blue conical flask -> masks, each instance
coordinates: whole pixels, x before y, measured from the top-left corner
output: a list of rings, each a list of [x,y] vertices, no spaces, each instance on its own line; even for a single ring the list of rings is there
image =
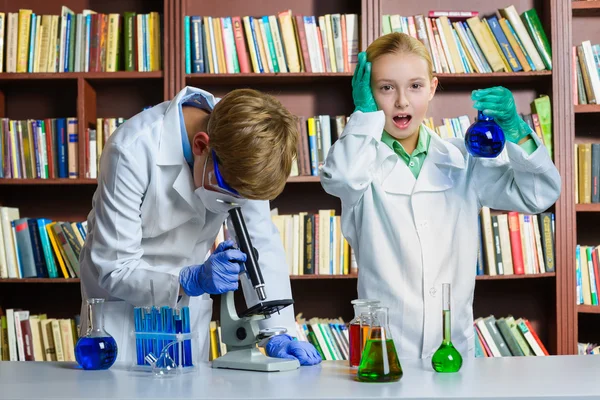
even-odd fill
[[[504,148],[505,144],[505,136],[502,130],[492,117],[486,116],[482,111],[478,111],[477,119],[467,130],[465,137],[465,145],[467,150],[473,157],[494,158],[500,154]]]

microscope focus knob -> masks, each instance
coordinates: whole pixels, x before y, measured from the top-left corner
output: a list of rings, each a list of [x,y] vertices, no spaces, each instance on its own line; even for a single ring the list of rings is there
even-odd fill
[[[236,331],[236,336],[239,340],[243,340],[246,339],[247,335],[246,329],[243,327],[239,327]]]

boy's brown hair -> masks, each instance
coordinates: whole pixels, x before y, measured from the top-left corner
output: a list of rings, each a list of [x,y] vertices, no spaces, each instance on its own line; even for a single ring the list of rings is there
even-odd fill
[[[292,161],[296,156],[299,133],[296,118],[275,97],[250,89],[238,89],[229,93],[220,100],[212,111],[208,124],[209,147],[214,150],[219,160],[220,171],[225,181],[247,199],[272,200],[282,192],[291,171]]]

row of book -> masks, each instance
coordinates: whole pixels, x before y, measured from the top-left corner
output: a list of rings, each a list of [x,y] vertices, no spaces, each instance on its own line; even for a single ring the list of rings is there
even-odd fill
[[[398,32],[409,34],[423,43],[431,55],[436,73],[477,73],[535,71],[552,70],[551,46],[535,9],[528,10],[519,15],[514,5],[498,9],[498,15],[480,19],[476,11],[453,13],[438,11],[430,11],[429,16],[420,15],[405,17],[396,14],[382,16],[382,33]]]
[[[83,157],[84,178],[96,178],[102,149],[108,138],[126,119],[122,118],[98,118],[95,127],[87,128],[84,132],[84,155],[79,155],[79,134],[77,118],[61,118],[38,120],[11,120],[3,117],[0,121],[0,178],[38,178],[42,179],[65,178],[79,178],[79,157]]]
[[[596,355],[600,354],[600,345],[593,343],[578,343],[578,354],[581,355]]]
[[[115,72],[120,70],[131,71],[159,71],[162,67],[161,47],[162,43],[161,26],[161,17],[158,12],[139,14],[132,12],[105,14],[86,9],[77,14],[67,7],[62,6],[60,15],[39,15],[29,9],[21,9],[17,12],[0,13],[0,73],[5,66],[5,72],[31,73],[60,72]],[[5,53],[6,63],[1,61]]]
[[[493,212],[487,207],[482,207],[479,217],[480,228],[480,245],[478,253],[477,275],[512,275],[535,274],[555,272],[555,232],[554,213],[546,212],[537,215],[531,215],[515,212],[502,213],[498,212]]]
[[[498,357],[521,356],[547,356],[549,354],[543,343],[533,328],[529,320],[525,318],[520,318],[516,320],[510,315],[504,318],[496,319],[494,315],[483,318],[478,318],[474,321],[475,339],[475,357]]]
[[[576,178],[575,181],[575,198],[576,204],[581,204],[600,203],[600,191],[599,187],[600,171],[600,143],[576,143],[574,155],[574,170]]]
[[[74,351],[76,343],[79,337],[78,333],[79,315],[72,319],[48,318],[46,314],[32,315],[29,310],[11,309],[6,309],[6,314],[0,307],[0,361],[76,361]]]
[[[341,232],[341,217],[335,215],[335,210],[320,210],[316,213],[309,213],[305,212],[291,215],[280,215],[276,207],[271,212],[272,221],[277,229],[282,242],[290,275],[357,275],[358,269],[353,251]],[[223,241],[231,239],[227,226],[223,223],[215,240],[213,248]]]
[[[573,46],[572,57],[573,84],[574,92],[574,104],[600,104],[600,44],[592,45],[588,39],[579,45]]]
[[[291,9],[272,15],[259,17],[247,16],[222,17],[198,16],[186,16],[184,20],[186,73],[273,73],[324,72],[352,72],[357,61],[359,45],[359,19],[357,14],[328,14],[317,17],[313,16],[293,15]]]
[[[87,235],[87,222],[71,222],[53,221],[43,218],[21,218],[19,209],[15,207],[0,207],[0,278],[74,278],[79,277],[79,256]]]
[[[599,306],[600,281],[599,270],[599,265],[600,250],[598,246],[589,246],[577,244],[575,253],[576,263],[576,285],[577,304],[590,305]]]

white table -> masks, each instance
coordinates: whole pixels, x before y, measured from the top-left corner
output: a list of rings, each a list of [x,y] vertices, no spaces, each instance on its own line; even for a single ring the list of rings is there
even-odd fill
[[[129,371],[116,365],[106,371],[84,371],[76,368],[73,363],[0,362],[0,399],[47,399],[51,398],[72,399],[187,399],[382,399],[570,399],[600,399],[600,356],[556,356],[552,357],[512,357],[468,360],[458,374],[437,374],[432,370],[428,360],[402,362],[404,376],[399,382],[379,384],[354,382],[355,372],[343,362],[325,362],[313,367],[303,367],[291,372],[266,373],[212,369],[208,364],[200,366],[197,371],[170,379],[157,379],[146,373]]]

